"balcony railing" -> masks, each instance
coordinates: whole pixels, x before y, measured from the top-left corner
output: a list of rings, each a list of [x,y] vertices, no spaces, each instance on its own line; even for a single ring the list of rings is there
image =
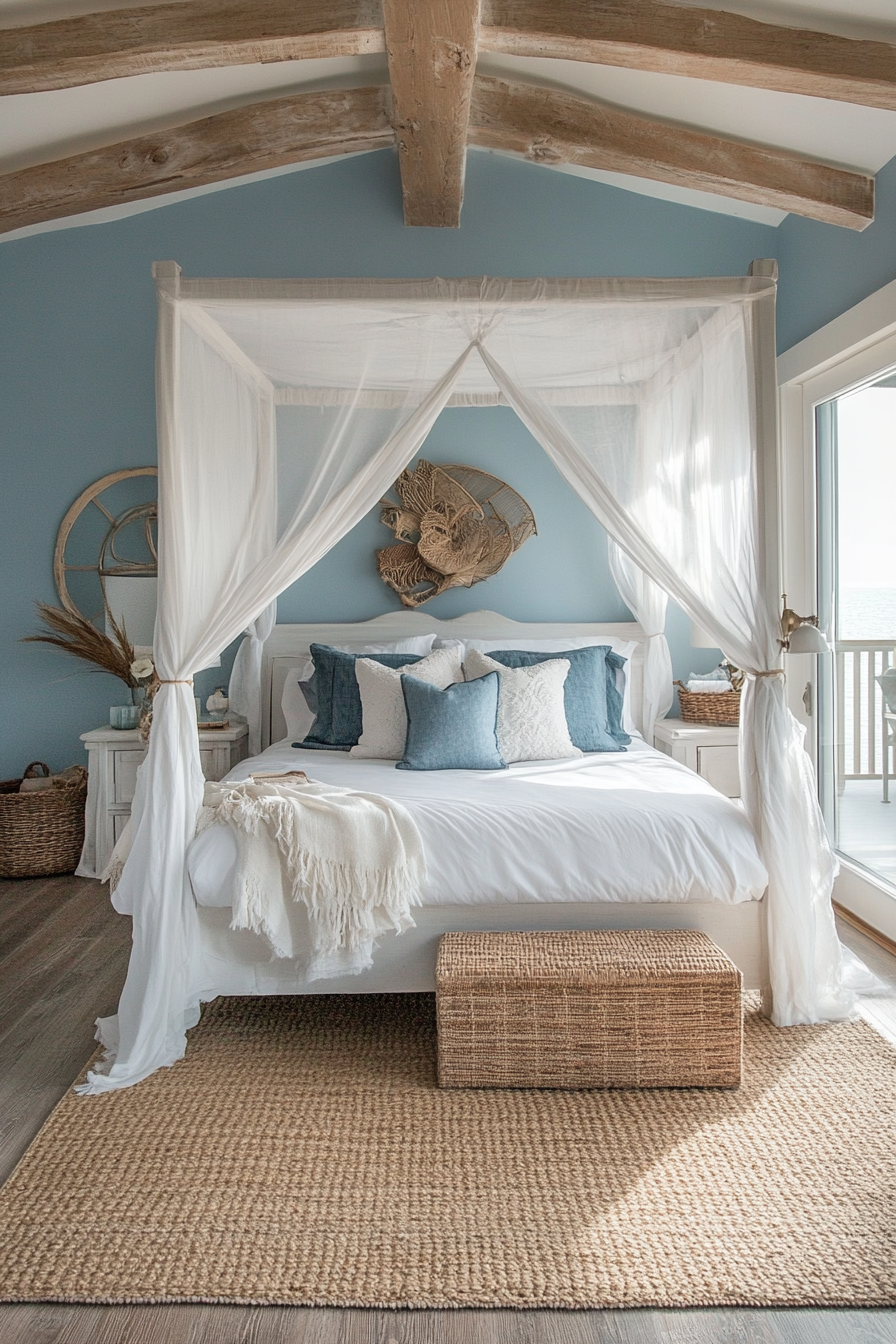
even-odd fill
[[[841,640],[836,643],[836,682],[838,738],[838,777],[842,780],[882,778],[882,694],[875,678],[896,662],[894,643],[891,639],[878,641],[858,640]]]

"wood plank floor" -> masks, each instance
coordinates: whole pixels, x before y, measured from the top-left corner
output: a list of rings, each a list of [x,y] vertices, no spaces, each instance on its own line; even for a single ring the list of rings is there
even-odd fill
[[[896,1311],[712,1309],[557,1312],[509,1311],[407,1312],[201,1306],[78,1307],[51,1305],[0,1306],[0,1344],[885,1344],[896,1342]],[[68,877],[36,881],[0,882],[0,1181],[4,1180],[93,1050],[93,1018],[113,1012],[124,975],[129,946],[129,921],[113,913],[106,890],[97,883]],[[881,1024],[896,1024],[896,959],[845,925],[841,936],[889,987],[869,1005]]]

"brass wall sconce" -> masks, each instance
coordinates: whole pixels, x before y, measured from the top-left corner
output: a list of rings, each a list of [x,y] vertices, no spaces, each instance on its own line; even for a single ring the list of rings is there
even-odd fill
[[[831,647],[824,635],[818,627],[818,615],[800,616],[786,605],[787,600],[785,594],[781,597],[784,604],[781,620],[782,637],[779,641],[782,648],[791,654],[804,653],[816,654],[830,651]]]

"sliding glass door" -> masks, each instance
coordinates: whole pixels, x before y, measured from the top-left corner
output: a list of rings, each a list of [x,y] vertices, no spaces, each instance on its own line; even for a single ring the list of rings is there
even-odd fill
[[[820,656],[817,705],[819,786],[825,818],[836,849],[896,889],[896,677],[896,395],[896,372],[857,390],[825,402],[816,408],[819,574],[819,614],[834,643],[834,654]]]

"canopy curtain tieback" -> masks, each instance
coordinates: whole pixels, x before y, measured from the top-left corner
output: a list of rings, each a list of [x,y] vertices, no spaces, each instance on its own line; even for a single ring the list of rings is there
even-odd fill
[[[168,684],[178,684],[193,685],[193,678],[185,679],[169,679],[159,678],[159,685]]]

